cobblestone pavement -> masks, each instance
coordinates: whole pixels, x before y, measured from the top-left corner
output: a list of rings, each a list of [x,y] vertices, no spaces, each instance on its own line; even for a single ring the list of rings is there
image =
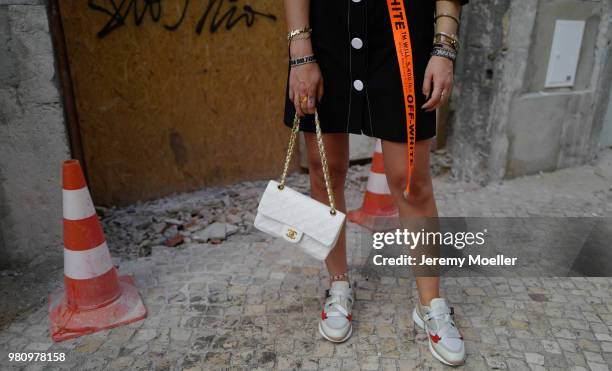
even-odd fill
[[[228,188],[209,189],[121,209],[101,210],[104,226],[120,272],[133,274],[150,315],[144,321],[64,342],[51,343],[48,332],[47,308],[43,306],[0,331],[0,369],[9,369],[251,369],[293,369],[400,370],[445,368],[430,355],[425,334],[415,331],[409,315],[416,297],[413,279],[367,278],[353,268],[357,299],[354,309],[354,336],[344,344],[334,345],[320,338],[316,327],[328,278],[321,264],[253,229],[251,223],[264,182],[244,182]],[[443,278],[443,293],[455,307],[457,321],[464,335],[468,356],[464,369],[559,370],[608,370],[612,365],[612,278],[533,278]],[[612,216],[612,151],[605,152],[595,166],[586,166],[512,180],[482,188],[458,183],[444,177],[436,177],[435,186],[441,216],[477,216]],[[66,361],[53,364],[8,362],[8,352],[44,352],[66,352]],[[359,206],[368,167],[354,166],[351,170],[347,196],[350,209]],[[295,174],[289,182],[295,188],[306,190],[307,176]],[[359,227],[348,224],[349,247],[360,239]],[[359,257],[351,255],[352,267]]]

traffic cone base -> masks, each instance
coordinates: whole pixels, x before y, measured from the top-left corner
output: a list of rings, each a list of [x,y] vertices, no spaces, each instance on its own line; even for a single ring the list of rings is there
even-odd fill
[[[64,236],[64,289],[49,296],[49,308],[50,334],[53,341],[61,341],[134,322],[145,318],[147,312],[131,276],[119,277],[113,264],[102,228],[99,221],[79,163],[75,160],[70,160],[63,163],[63,214]]]
[[[114,301],[89,310],[77,309],[68,304],[63,289],[49,296],[50,328],[51,337],[53,341],[63,341],[99,331],[116,327],[137,321],[145,318],[147,312],[131,276],[120,276],[118,279],[121,295],[117,296]]]
[[[400,228],[401,226],[399,222],[399,215],[397,211],[393,210],[386,214],[373,215],[366,212],[362,209],[359,209],[348,212],[348,219],[352,222],[360,225],[371,231],[386,231]]]

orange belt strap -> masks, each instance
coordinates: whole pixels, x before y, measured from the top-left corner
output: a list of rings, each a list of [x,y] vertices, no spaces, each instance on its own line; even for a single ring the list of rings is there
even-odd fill
[[[405,9],[403,0],[387,0],[387,4],[393,33],[395,46],[402,82],[406,116],[406,120],[408,139],[407,183],[404,196],[409,195],[414,166],[415,149],[416,137],[416,115],[415,84],[413,66],[413,57],[407,16]]]

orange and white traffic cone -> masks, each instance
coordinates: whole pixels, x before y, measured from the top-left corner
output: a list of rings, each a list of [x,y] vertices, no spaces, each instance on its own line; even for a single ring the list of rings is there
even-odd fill
[[[398,212],[390,192],[385,173],[381,141],[377,138],[375,149],[373,156],[367,185],[363,204],[360,209],[349,211],[348,215],[348,219],[353,222],[363,226],[370,230],[375,230],[399,227]]]
[[[53,341],[61,341],[140,320],[146,317],[146,309],[136,288],[132,276],[118,276],[112,262],[108,247],[78,160],[70,160],[63,163],[63,215],[64,237],[64,278],[65,290],[49,295],[50,333]]]

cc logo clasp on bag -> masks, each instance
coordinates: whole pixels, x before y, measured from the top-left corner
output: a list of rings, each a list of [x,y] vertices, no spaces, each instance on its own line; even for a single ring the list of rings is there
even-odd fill
[[[283,234],[283,238],[288,241],[294,243],[296,243],[300,241],[303,234],[302,232],[294,228],[289,226],[285,226],[285,229]]]
[[[286,236],[291,239],[294,240],[297,238],[297,231],[293,229],[288,229]]]

